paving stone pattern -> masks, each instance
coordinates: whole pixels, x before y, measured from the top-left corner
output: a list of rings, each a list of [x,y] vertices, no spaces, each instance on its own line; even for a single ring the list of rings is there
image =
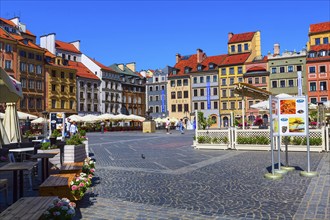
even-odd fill
[[[76,218],[89,219],[294,219],[304,219],[311,216],[310,210],[316,210],[312,219],[326,219],[329,214],[329,173],[326,169],[329,164],[329,153],[311,153],[311,170],[322,173],[318,178],[301,177],[298,171],[307,169],[307,160],[306,153],[300,152],[289,152],[289,161],[291,166],[295,166],[296,170],[286,175],[282,180],[276,181],[268,180],[263,177],[271,165],[270,152],[262,151],[240,151],[196,150],[191,147],[193,133],[182,135],[175,133],[168,135],[161,133],[150,134],[132,133],[119,133],[97,134],[89,134],[89,141],[91,149],[97,162],[97,175],[94,182],[94,186],[83,200],[78,203],[79,210]],[[318,185],[322,185],[323,189],[318,192]],[[141,159],[141,154],[145,154],[145,159]],[[282,164],[284,159],[284,154],[281,154]]]

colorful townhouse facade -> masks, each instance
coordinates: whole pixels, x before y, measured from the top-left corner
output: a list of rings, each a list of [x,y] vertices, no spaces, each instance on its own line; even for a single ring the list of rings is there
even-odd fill
[[[309,101],[311,103],[318,103],[325,102],[330,100],[330,42],[330,22],[324,22],[316,24],[311,24],[309,30],[308,37],[309,35],[309,40],[307,44],[307,48],[308,52],[306,64],[307,78],[308,79],[307,86]]]
[[[307,87],[306,67],[305,69],[306,63],[306,54],[307,56],[306,50],[302,50],[298,52],[294,51],[286,51],[280,54],[280,44],[274,44],[274,54],[268,54],[268,65],[270,74],[269,79],[270,91],[275,95],[282,93],[285,93],[291,95],[298,95],[298,72],[301,72],[302,82],[302,91],[303,95],[307,95]]]
[[[261,57],[261,40],[260,31],[255,32],[249,32],[237,34],[229,33],[228,36],[228,55],[224,60],[219,67],[220,97],[220,107],[221,127],[225,127],[229,126],[231,114],[232,111],[235,119],[242,119],[242,108],[245,103],[245,97],[238,96],[234,92],[235,87],[234,83],[243,82],[243,75],[246,71],[245,64],[247,62],[251,62],[256,57]]]
[[[118,73],[119,73],[121,82],[122,94],[122,103],[120,113],[125,114],[131,114],[138,115],[144,117],[146,112],[146,85],[145,78],[136,72],[136,65],[133,61],[132,63],[122,64],[113,64],[108,67],[113,70]]]
[[[256,57],[253,61],[245,63],[246,68],[246,72],[243,74],[244,82],[250,85],[269,91],[269,74],[268,67],[267,56],[259,56],[261,57]],[[263,100],[256,99],[252,97],[246,97],[245,108],[245,116],[246,114],[248,124],[252,125],[257,118],[262,118],[264,123],[265,123],[266,125],[269,120],[269,115],[267,111],[261,111],[257,109],[251,108],[252,105],[258,103]]]
[[[19,18],[14,18],[9,20],[1,18],[0,21],[1,34],[0,45],[2,56],[0,63],[9,74],[22,83],[23,97],[17,105],[17,110],[40,116],[45,109],[45,83],[44,60],[44,56],[45,50],[36,45],[36,37],[31,32],[27,30],[25,25],[20,22]]]
[[[167,82],[168,74],[171,70],[171,67],[167,66],[165,68],[161,69],[152,70],[148,70],[146,79],[147,79],[146,84],[146,94],[147,110],[150,110],[150,115],[154,118],[163,118],[168,117],[169,113],[168,111],[167,100],[168,95],[167,94]]]

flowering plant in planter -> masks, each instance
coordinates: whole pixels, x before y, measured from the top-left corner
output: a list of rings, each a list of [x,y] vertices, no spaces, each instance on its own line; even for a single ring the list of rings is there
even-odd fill
[[[81,197],[82,197],[87,190],[88,188],[91,184],[91,178],[85,173],[80,173],[80,176],[74,178],[74,179],[70,184],[71,192],[74,196]]]
[[[85,158],[84,164],[82,168],[82,172],[87,174],[89,178],[91,176],[89,175],[94,176],[95,170],[95,161],[91,160],[91,158],[87,158],[86,160]]]
[[[74,202],[70,202],[70,200],[66,198],[61,198],[63,199],[56,198],[58,199],[54,199],[53,203],[50,204],[49,207],[46,212],[45,211],[41,219],[50,219],[54,220],[71,219],[75,216],[75,209],[76,205]]]

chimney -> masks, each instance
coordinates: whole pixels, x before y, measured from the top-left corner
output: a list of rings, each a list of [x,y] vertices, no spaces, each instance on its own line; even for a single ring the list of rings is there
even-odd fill
[[[19,24],[19,17],[15,17],[9,20],[12,21],[17,27]]]
[[[180,62],[181,60],[181,56],[178,52],[176,55],[176,63]]]
[[[124,64],[118,64],[118,68],[123,71],[124,71]]]
[[[76,40],[78,41],[70,42],[70,44],[74,45],[77,49],[78,50],[80,51],[80,40]]]
[[[275,45],[274,43],[274,55],[279,55],[280,53],[280,46],[277,42]]]
[[[55,35],[57,34],[53,33],[49,33],[51,34],[41,36],[40,39],[40,47],[44,48],[48,50],[53,54],[56,55],[55,50]]]
[[[135,72],[136,70],[136,66],[135,62],[130,62],[132,63],[127,63],[126,66],[128,68],[132,71]]]
[[[229,32],[228,35],[228,42],[229,42],[231,38],[232,38],[234,34],[231,32]]]
[[[197,50],[197,63],[201,63],[203,60],[203,53],[204,55],[203,50],[199,49],[198,49]]]

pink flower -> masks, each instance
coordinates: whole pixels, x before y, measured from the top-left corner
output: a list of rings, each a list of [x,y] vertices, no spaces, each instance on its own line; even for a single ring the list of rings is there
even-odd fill
[[[84,187],[84,183],[80,183],[79,185],[80,187]]]
[[[93,168],[89,170],[93,173],[95,172],[95,169]]]
[[[69,205],[74,208],[76,207],[76,204],[74,202],[70,202]]]
[[[72,187],[72,191],[76,191],[78,188],[78,186],[74,185]]]

